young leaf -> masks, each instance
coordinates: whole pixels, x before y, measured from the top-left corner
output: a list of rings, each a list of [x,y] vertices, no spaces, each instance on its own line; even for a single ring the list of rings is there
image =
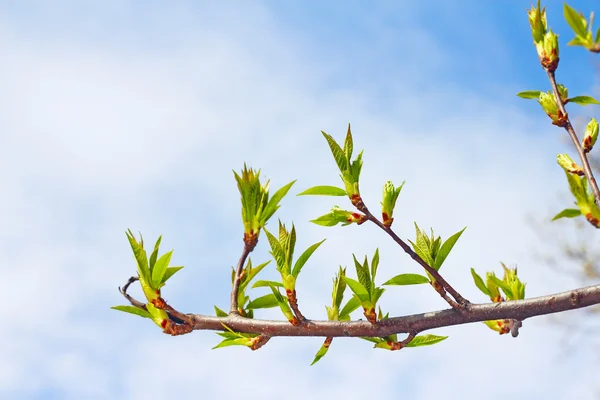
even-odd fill
[[[184,267],[182,266],[175,266],[173,267],[168,267],[166,270],[161,283],[163,284],[172,276],[178,271]]]
[[[564,6],[564,16],[567,22],[573,30],[576,35],[585,38],[587,35],[585,18],[572,8],[565,3]]]
[[[501,280],[495,276],[491,275],[493,276],[488,277],[503,291],[507,298],[511,299],[515,297],[512,290],[511,286],[502,280]]]
[[[157,288],[163,281],[163,278],[165,274],[171,258],[173,251],[172,250],[162,255],[157,261],[152,272],[152,281],[153,287]]]
[[[258,273],[272,261],[270,260],[253,268],[250,268],[241,286],[239,287],[245,289],[247,286]],[[248,265],[250,266],[250,258],[249,261]]]
[[[272,293],[255,299],[249,302],[246,308],[249,309],[253,309],[270,308],[278,306],[278,302],[276,296]]]
[[[336,225],[341,222],[336,217],[330,213],[329,213],[310,221],[311,222],[317,225],[328,227],[331,227]]]
[[[538,99],[541,92],[542,91],[525,91],[517,94],[517,96],[526,99]]]
[[[275,260],[277,265],[277,269],[279,270],[285,267],[285,254],[283,249],[279,241],[265,228],[264,230],[269,242],[271,249],[271,253]]]
[[[383,283],[383,285],[413,285],[418,284],[429,283],[429,279],[427,277],[417,274],[413,274],[407,273],[409,274],[401,274],[394,277],[388,280],[387,282]]]
[[[428,335],[416,336],[408,345],[407,343],[406,347],[417,347],[431,345],[438,343],[449,337],[447,336],[439,336],[430,334],[426,334]]]
[[[371,278],[373,282],[375,281],[377,270],[379,262],[379,251],[377,247],[374,255],[372,259],[371,266]]]
[[[594,98],[590,96],[575,96],[577,97],[570,98],[568,99],[569,103],[575,103],[581,105],[596,104],[600,104],[600,102]]]
[[[296,179],[281,188],[274,194],[268,202],[261,214],[260,219],[261,225],[264,225],[271,217],[275,213],[279,207],[279,203],[287,193],[290,189],[292,185],[296,182]]]
[[[324,356],[327,354],[329,347],[329,346],[331,342],[329,342],[329,343],[326,347],[325,343],[322,345],[316,354],[314,359],[312,363],[311,362],[311,366],[315,364],[317,362]]]
[[[346,191],[340,188],[332,186],[315,186],[304,191],[296,195],[298,196],[305,195],[313,195],[334,196],[346,196]]]
[[[552,218],[552,221],[554,221],[561,218],[573,218],[581,215],[582,214],[580,210],[578,209],[565,209]]]
[[[154,247],[154,249],[151,255],[149,263],[149,266],[151,273],[153,269],[157,258],[160,244],[162,239],[162,235],[160,235]]]
[[[460,237],[466,228],[466,227],[460,231],[456,233],[450,237],[444,242],[436,256],[435,263],[432,267],[438,270],[441,266],[454,246],[457,241]]]
[[[342,173],[349,170],[348,160],[347,160],[346,156],[341,148],[333,138],[333,137],[322,131],[321,132],[327,141],[333,156],[335,160],[338,167]]]
[[[282,287],[283,289],[284,285],[280,282],[264,280],[259,280],[251,287],[253,288],[264,287],[268,287],[272,286],[277,287]]]
[[[121,305],[117,306],[114,306],[110,308],[120,311],[129,313],[140,316],[146,318],[152,318],[149,312],[143,309],[134,306],[128,305]]]
[[[347,284],[353,292],[359,299],[362,302],[366,302],[370,301],[370,296],[366,288],[359,282],[346,276],[343,277]]]
[[[598,44],[600,44],[600,27],[599,27],[596,33],[595,39],[595,43]]]
[[[138,265],[138,269],[140,276],[148,282],[152,281],[148,265],[148,261],[147,257],[146,252],[143,247],[143,241],[139,244],[132,232],[128,229],[126,233],[128,239]]]
[[[214,307],[215,313],[217,317],[227,317],[228,315],[228,314],[219,308],[215,305]]]
[[[323,240],[314,244],[305,250],[302,254],[297,260],[293,268],[292,275],[295,277],[297,277],[302,268],[307,261],[314,252],[326,239],[323,239]]]
[[[353,296],[346,304],[339,313],[339,320],[343,321],[345,320],[349,320],[350,318],[350,314],[361,306],[361,302],[359,298],[355,296]]]
[[[482,278],[477,274],[473,268],[471,268],[471,273],[473,277],[475,285],[485,294],[488,296],[492,296],[489,290],[485,284]]]
[[[353,149],[353,142],[350,125],[349,123],[347,133],[344,144],[344,152],[348,161],[350,160],[352,155]]]
[[[365,259],[365,265],[362,265],[357,261],[355,256],[353,255],[356,270],[358,278],[359,283],[366,289],[369,296],[373,295],[372,294],[372,282],[370,278],[370,274],[369,269],[367,263],[366,256]]]

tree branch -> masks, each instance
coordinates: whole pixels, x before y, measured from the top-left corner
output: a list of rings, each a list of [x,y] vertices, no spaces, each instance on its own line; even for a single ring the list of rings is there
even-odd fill
[[[425,269],[436,281],[441,286],[437,287],[433,286],[438,292],[450,305],[453,309],[463,309],[468,308],[470,302],[462,296],[441,276],[437,270],[430,266],[403,241],[392,229],[381,222],[364,206],[364,208],[360,210],[367,216],[367,219],[374,223],[387,233],[408,255]],[[450,299],[446,293],[447,291],[456,301]]]
[[[600,191],[590,166],[588,158],[571,123],[559,93],[555,77],[555,72],[545,68],[559,109],[563,115],[564,123],[560,125],[567,131],[582,162],[584,171],[590,186],[594,195],[596,205],[600,206]]]
[[[237,265],[233,282],[233,286],[231,294],[230,305],[230,314],[235,314],[239,315],[238,304],[238,293],[239,289],[242,279],[242,273],[246,259],[251,251],[253,250],[254,246],[251,246],[245,243],[243,251]]]
[[[308,320],[299,326],[293,326],[287,321],[278,321],[251,319],[232,313],[227,317],[218,317],[195,314],[187,314],[194,324],[193,330],[224,330],[223,323],[236,332],[261,334],[269,337],[280,336],[345,337],[384,337],[392,334],[421,332],[426,330],[489,320],[510,319],[521,321],[531,317],[561,312],[600,304],[600,285],[594,285],[565,292],[528,299],[485,304],[471,304],[468,309],[461,312],[454,309],[448,309],[381,320],[374,325],[367,321],[316,321]]]

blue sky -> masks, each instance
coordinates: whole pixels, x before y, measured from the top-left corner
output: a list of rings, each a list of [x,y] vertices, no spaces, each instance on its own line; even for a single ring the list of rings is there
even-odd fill
[[[339,183],[335,167],[319,129],[341,138],[351,121],[357,148],[366,149],[361,187],[366,201],[376,207],[384,181],[407,182],[399,201],[395,226],[401,237],[412,238],[414,220],[446,237],[468,225],[442,272],[468,299],[485,302],[472,283],[468,269],[499,271],[499,261],[518,266],[530,296],[571,289],[581,282],[552,272],[532,251],[542,248],[527,217],[546,218],[564,206],[557,194],[567,188],[554,156],[564,150],[561,130],[551,126],[537,104],[516,98],[515,92],[548,87],[532,46],[526,14],[529,2],[357,2],[158,2],[110,1],[0,2],[0,50],[4,59],[0,76],[0,144],[4,150],[0,180],[6,194],[0,202],[5,305],[0,314],[8,322],[0,330],[0,398],[107,398],[216,397],[272,398],[286,392],[288,398],[374,397],[430,398],[444,386],[466,398],[500,399],[514,393],[527,398],[594,398],[597,358],[581,350],[567,357],[560,351],[566,331],[544,318],[526,321],[519,339],[499,337],[480,324],[437,330],[451,338],[438,346],[394,353],[372,350],[367,342],[336,339],[327,357],[314,367],[308,367],[320,339],[275,339],[257,353],[237,348],[210,351],[219,338],[206,331],[171,339],[149,322],[108,309],[124,302],[115,289],[136,271],[123,230],[141,231],[149,242],[163,233],[163,250],[175,249],[173,264],[185,266],[163,291],[168,302],[185,312],[211,313],[214,304],[227,308],[230,270],[242,249],[239,197],[231,172],[247,162],[272,180],[273,188],[299,179],[275,217],[297,226],[299,249],[328,237],[298,281],[299,302],[306,316],[323,320],[335,270],[380,247],[382,280],[402,272],[420,272],[416,265],[372,226],[324,229],[307,223],[341,200],[292,196],[311,185]],[[564,45],[571,35],[561,16],[562,3],[550,2],[549,23],[561,36],[561,62],[557,76],[575,94],[598,94],[597,57]],[[446,304],[428,287],[389,288],[380,304],[394,316],[446,308]],[[269,259],[263,242],[252,256],[255,263]],[[593,116],[594,109],[571,109],[572,117]],[[593,1],[571,2],[575,8],[590,12]],[[230,377],[237,369],[245,374],[233,384]],[[264,318],[281,318],[276,310],[267,310]],[[264,279],[277,277],[273,269],[264,272]]]

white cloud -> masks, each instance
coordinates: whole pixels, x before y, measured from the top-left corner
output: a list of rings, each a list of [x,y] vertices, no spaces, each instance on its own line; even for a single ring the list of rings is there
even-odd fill
[[[337,184],[337,174],[319,129],[341,138],[349,120],[355,133],[355,148],[366,148],[362,190],[373,211],[377,209],[382,182],[408,180],[399,201],[395,225],[404,238],[412,236],[412,220],[445,236],[469,225],[443,271],[454,285],[474,300],[482,300],[471,283],[468,268],[499,268],[498,260],[518,264],[532,294],[546,293],[543,268],[528,257],[527,247],[532,238],[524,214],[547,202],[563,179],[554,167],[552,140],[528,133],[539,122],[484,95],[442,84],[434,91],[419,92],[411,77],[420,72],[422,81],[434,80],[439,68],[421,66],[429,53],[406,43],[392,42],[414,55],[396,66],[407,85],[391,84],[387,106],[377,100],[378,86],[362,80],[349,90],[322,89],[349,59],[340,54],[322,60],[306,39],[282,28],[265,7],[247,6],[240,10],[210,9],[204,25],[190,25],[189,9],[170,10],[161,18],[160,8],[143,21],[157,23],[124,32],[123,42],[95,38],[94,31],[81,31],[81,37],[43,31],[23,32],[15,23],[4,23],[2,48],[6,73],[0,76],[0,143],[7,149],[0,163],[4,172],[0,180],[10,193],[0,201],[1,217],[8,227],[0,232],[6,286],[1,294],[11,306],[0,311],[6,322],[0,333],[5,344],[0,359],[0,392],[31,397],[53,390],[63,398],[155,398],[173,395],[262,398],[290,392],[289,397],[373,396],[384,399],[407,393],[426,398],[445,384],[478,396],[486,386],[512,380],[518,393],[530,391],[531,384],[554,372],[555,384],[535,388],[549,395],[557,393],[561,375],[572,376],[570,360],[550,369],[556,338],[528,321],[520,339],[498,338],[480,325],[448,329],[453,337],[438,347],[402,351],[397,354],[371,350],[366,342],[336,339],[329,355],[314,368],[307,368],[321,341],[316,339],[275,339],[256,354],[240,349],[208,350],[218,338],[204,331],[176,339],[161,335],[149,322],[114,313],[107,308],[122,301],[115,290],[134,270],[122,231],[128,227],[141,230],[149,242],[162,231],[164,248],[176,248],[174,263],[186,266],[165,290],[171,303],[186,311],[210,312],[213,304],[226,306],[230,265],[236,262],[241,244],[238,197],[231,172],[245,161],[263,169],[275,188],[297,177],[293,193],[316,184]],[[339,264],[351,266],[351,251],[360,257],[382,247],[381,280],[404,271],[419,272],[418,267],[372,226],[326,229],[306,223],[343,200],[288,196],[277,217],[297,223],[299,249],[325,237],[329,239],[306,267],[297,285],[304,314],[323,319],[333,274]],[[389,289],[381,305],[396,315],[446,307],[428,287]],[[136,49],[136,39],[145,44],[142,32],[163,33],[162,42]],[[104,27],[106,15],[128,13],[117,7],[87,18]],[[432,46],[439,46],[425,31],[409,26]],[[498,399],[513,389],[509,386],[487,396]],[[245,373],[241,378],[232,378],[231,364]],[[263,261],[268,255],[263,247],[252,258]],[[488,360],[497,360],[498,368],[485,366]],[[551,288],[566,289],[570,286],[555,282]],[[359,364],[372,371],[362,375]]]

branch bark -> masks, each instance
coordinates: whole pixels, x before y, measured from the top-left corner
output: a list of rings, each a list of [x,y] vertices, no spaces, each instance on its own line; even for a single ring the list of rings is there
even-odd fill
[[[381,320],[374,325],[367,321],[319,321],[307,320],[299,326],[293,326],[287,321],[282,321],[251,319],[232,314],[227,317],[218,317],[195,314],[187,314],[193,322],[193,330],[224,330],[223,323],[235,331],[265,335],[269,337],[281,336],[340,337],[383,337],[398,333],[413,333],[443,327],[500,319],[511,319],[522,321],[531,317],[561,312],[600,304],[600,284],[555,294],[522,300],[485,304],[471,304],[468,310],[448,309]]]
[[[592,170],[586,153],[585,153],[577,135],[571,123],[565,108],[564,103],[561,98],[558,89],[555,76],[555,72],[545,68],[559,109],[563,115],[565,120],[564,128],[568,133],[579,156],[582,163],[585,174],[594,195],[596,205],[600,207],[600,191]]]
[[[239,289],[242,279],[242,273],[244,266],[246,260],[249,254],[253,249],[255,247],[249,245],[245,243],[243,251],[236,268],[231,295],[230,302],[230,314],[235,314],[239,315],[238,304],[238,293]]]

